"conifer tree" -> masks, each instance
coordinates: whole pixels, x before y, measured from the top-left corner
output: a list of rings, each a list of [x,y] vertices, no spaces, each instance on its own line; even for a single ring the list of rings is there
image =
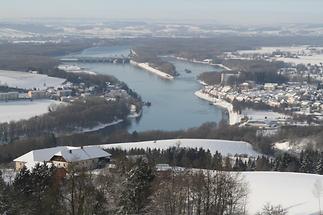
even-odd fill
[[[304,173],[313,173],[316,171],[314,171],[315,169],[313,159],[313,153],[312,153],[308,150],[307,149],[304,153],[303,158],[301,161],[300,167],[300,171]]]
[[[120,199],[120,203],[122,207],[121,210],[122,214],[140,214],[144,212],[147,208],[149,202],[149,198],[152,193],[152,183],[154,179],[154,172],[152,168],[143,160],[139,159],[136,163],[134,167],[127,173],[126,179],[123,184],[124,189],[121,195]]]
[[[9,206],[9,198],[8,193],[9,189],[4,180],[3,181],[2,172],[0,169],[0,214],[8,214]]]
[[[316,174],[318,174],[323,175],[323,154],[321,151],[320,156],[318,160],[318,162],[316,166]]]

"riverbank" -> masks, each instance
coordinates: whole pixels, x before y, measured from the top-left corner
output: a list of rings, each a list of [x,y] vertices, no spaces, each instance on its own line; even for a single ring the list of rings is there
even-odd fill
[[[224,100],[218,99],[207,94],[202,91],[204,90],[199,90],[194,93],[196,96],[202,99],[210,102],[214,105],[221,107],[224,109],[226,109],[229,115],[229,123],[230,125],[234,125],[239,123],[241,122],[241,118],[240,114],[239,114],[233,110],[233,105],[230,103]]]
[[[147,63],[139,63],[135,61],[131,60],[130,62],[131,64],[136,66],[147,71],[157,75],[161,77],[162,78],[170,80],[173,80],[174,78],[174,76],[168,74],[152,67]]]

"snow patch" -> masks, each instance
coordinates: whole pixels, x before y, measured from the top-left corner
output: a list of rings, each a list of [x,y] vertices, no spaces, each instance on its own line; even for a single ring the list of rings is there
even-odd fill
[[[319,211],[318,200],[313,196],[314,182],[319,181],[323,182],[323,176],[319,175],[297,173],[279,172],[241,172],[242,175],[248,183],[249,191],[247,207],[250,214],[254,214],[262,209],[265,204],[268,203],[275,205],[281,205],[288,210],[288,214],[293,215],[315,214]]]
[[[24,119],[28,119],[32,117],[41,115],[47,113],[48,111],[49,106],[53,104],[61,104],[61,102],[50,100],[36,100],[32,101],[26,100],[21,101],[1,102],[0,103],[0,123],[23,120]]]
[[[0,85],[4,85],[15,88],[26,89],[31,89],[35,88],[37,89],[44,90],[48,88],[49,87],[57,87],[63,84],[66,80],[61,78],[51,77],[41,74],[37,74],[26,72],[21,72],[4,70],[0,70]]]
[[[221,153],[223,155],[246,155],[255,157],[262,154],[255,151],[249,143],[241,141],[234,141],[214,139],[172,139],[168,140],[161,140],[151,141],[135,142],[112,144],[99,145],[105,149],[115,148],[119,148],[125,150],[129,150],[133,148],[137,148],[146,149],[148,148],[165,150],[171,147],[194,148],[202,148],[205,150],[210,150],[211,153],[214,154],[217,152]]]

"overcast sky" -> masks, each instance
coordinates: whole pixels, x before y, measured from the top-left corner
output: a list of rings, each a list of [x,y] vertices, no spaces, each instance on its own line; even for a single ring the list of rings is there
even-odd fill
[[[112,19],[116,20],[121,19],[150,20],[167,21],[188,21],[211,22],[215,21],[226,24],[265,24],[288,23],[304,23],[308,22],[315,23],[323,23],[323,0],[114,0],[116,1],[108,0],[0,0],[0,18],[33,18],[44,17],[53,18],[57,17],[62,18],[93,18]]]

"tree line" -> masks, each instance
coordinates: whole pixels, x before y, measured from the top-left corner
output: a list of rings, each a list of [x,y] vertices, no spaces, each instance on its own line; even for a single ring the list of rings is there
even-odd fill
[[[119,149],[109,149],[108,152],[112,154],[114,158],[121,159],[127,155],[143,155],[154,164],[168,164],[171,166],[175,166],[187,168],[204,169],[224,171],[267,171],[290,172],[295,172],[316,174],[323,175],[323,153],[315,150],[307,150],[301,151],[299,155],[293,155],[289,153],[279,153],[274,156],[265,156],[265,155],[254,157],[249,157],[246,155],[222,155],[221,153],[217,152],[213,154],[208,150],[200,148],[184,148],[172,147],[166,150],[154,149],[133,149],[126,151]]]
[[[44,148],[53,147],[60,145],[69,145],[74,146],[89,145],[93,145],[113,143],[144,141],[152,140],[173,139],[184,138],[207,139],[215,139],[234,140],[245,141],[251,143],[254,149],[265,154],[273,154],[274,152],[271,144],[277,139],[275,137],[257,136],[257,129],[253,128],[240,127],[236,126],[229,126],[224,123],[217,124],[215,123],[206,123],[198,127],[185,130],[173,131],[161,131],[129,132],[125,129],[125,125],[117,125],[101,131],[86,133],[80,133],[68,135],[58,135],[52,132],[39,134],[39,136],[34,136],[27,139],[14,139],[10,144],[0,144],[0,163],[6,163],[10,162],[15,158],[32,150]]]
[[[278,61],[274,62],[270,62],[263,60],[246,60],[234,59],[224,60],[223,64],[227,66],[237,72],[239,72],[239,76],[237,78],[233,77],[228,81],[233,85],[242,83],[248,81],[253,81],[258,84],[271,83],[284,83],[288,81],[288,77],[281,75],[278,71],[282,68],[286,67],[286,63]]]

